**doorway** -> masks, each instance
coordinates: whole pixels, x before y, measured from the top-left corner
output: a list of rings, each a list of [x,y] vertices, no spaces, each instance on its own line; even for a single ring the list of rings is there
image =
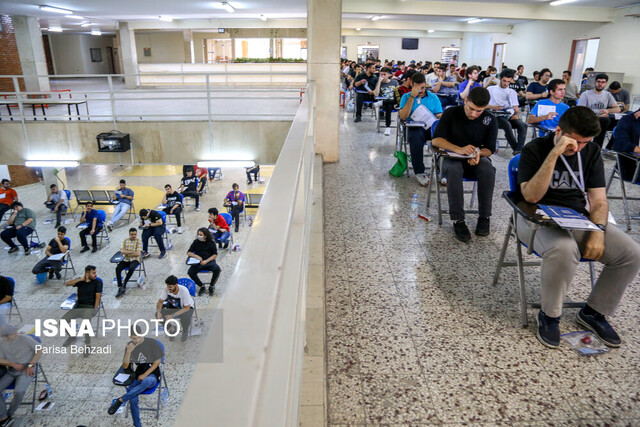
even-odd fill
[[[493,55],[492,66],[496,68],[500,72],[505,61],[506,43],[494,43]]]
[[[579,39],[573,40],[571,54],[568,68],[572,73],[571,81],[575,83],[580,87],[582,79],[582,74],[585,69],[591,67],[595,67],[600,39],[598,38],[593,38],[589,39]]]
[[[106,60],[108,67],[108,74],[113,74],[115,69],[114,58],[113,51],[113,47],[107,45],[106,50]]]
[[[203,44],[204,50],[204,63],[226,63],[231,61],[232,52],[231,45],[231,39],[205,39]]]
[[[357,45],[357,58],[360,63],[365,63],[368,58],[372,58],[375,60],[377,60],[379,56],[379,46],[375,45]]]

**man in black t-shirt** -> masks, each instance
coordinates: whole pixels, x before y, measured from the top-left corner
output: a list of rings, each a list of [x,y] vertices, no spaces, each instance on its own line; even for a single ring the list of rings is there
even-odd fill
[[[198,272],[205,270],[211,271],[212,275],[209,287],[209,295],[213,296],[216,283],[221,273],[221,268],[216,264],[217,252],[217,246],[209,230],[203,227],[197,230],[197,239],[193,241],[186,254],[191,258],[199,262],[191,263],[188,272],[189,277],[200,287],[198,296],[204,295],[206,288],[198,276]]]
[[[1,326],[7,323],[6,316],[10,311],[12,304],[12,300],[14,292],[14,282],[12,278],[0,276],[0,326]]]
[[[354,122],[361,122],[362,109],[364,101],[375,101],[375,96],[374,89],[376,88],[378,79],[375,75],[375,67],[373,63],[370,63],[365,66],[365,71],[357,76],[355,77],[354,86],[356,93],[356,116]]]
[[[85,273],[83,277],[67,281],[64,286],[72,286],[77,287],[77,296],[75,308],[69,310],[61,319],[69,321],[73,319],[91,319],[97,314],[100,306],[101,297],[103,290],[103,283],[101,279],[97,277],[96,267],[88,264],[85,268]],[[71,336],[64,342],[63,346],[69,346],[77,339]],[[89,346],[90,342],[90,335],[85,336],[85,346]],[[84,352],[85,357],[88,357],[89,351]]]
[[[181,180],[181,184],[178,190],[185,197],[190,197],[195,199],[195,210],[199,212],[200,206],[200,196],[198,192],[198,178],[194,176],[193,171],[187,169],[186,174]]]
[[[70,247],[70,239],[66,235],[66,229],[63,225],[57,228],[57,237],[51,240],[45,251],[46,257],[37,263],[32,270],[32,273],[37,275],[49,271],[49,279],[53,279],[54,273],[58,280],[61,279],[60,270],[61,272],[63,261],[61,260],[50,260],[49,257],[67,252]]]
[[[537,317],[538,324],[537,337],[543,345],[553,348],[559,347],[560,339],[559,322],[567,289],[572,281],[581,258],[602,262],[604,267],[584,306],[577,315],[577,322],[580,326],[592,330],[607,346],[618,347],[621,343],[621,339],[605,318],[614,314],[628,284],[634,279],[640,268],[640,246],[613,224],[608,224],[608,206],[605,187],[604,168],[599,146],[593,142],[593,137],[599,134],[600,126],[597,115],[588,108],[579,106],[567,110],[561,117],[555,132],[532,141],[524,147],[519,164],[516,197],[531,203],[560,206],[573,209],[586,215],[601,231],[570,231],[552,226],[540,228],[536,231],[532,249],[543,258],[541,285],[541,309]],[[534,227],[520,216],[517,220],[517,232],[521,241],[528,242]]]
[[[165,196],[163,197],[162,204],[167,206],[162,210],[168,215],[173,214],[176,218],[177,230],[178,234],[182,234],[183,231],[181,227],[182,200],[179,193],[172,189],[171,185],[167,184],[165,187]]]
[[[114,415],[120,406],[128,401],[130,405],[131,414],[134,426],[140,426],[140,413],[138,396],[143,392],[154,387],[160,382],[162,373],[160,369],[164,355],[164,348],[160,342],[152,338],[145,338],[143,329],[140,325],[136,330],[131,333],[131,341],[127,344],[122,364],[123,369],[129,369],[132,364],[136,364],[136,368],[134,372],[135,379],[127,388],[127,393],[120,397],[113,400],[111,405],[108,410],[108,415]]]
[[[141,209],[139,213],[140,221],[141,221],[140,226],[143,230],[142,235],[142,240],[143,248],[142,257],[145,258],[151,256],[148,252],[148,242],[150,237],[153,236],[157,244],[160,251],[159,259],[166,257],[166,252],[163,240],[163,235],[166,230],[165,223],[163,220],[161,215],[157,211],[145,209]]]
[[[491,97],[487,89],[478,87],[471,90],[463,106],[452,107],[445,110],[434,132],[433,139],[433,146],[459,155],[474,156],[470,158],[452,158],[445,155],[442,164],[442,173],[447,179],[447,189],[450,217],[454,224],[455,238],[463,242],[467,242],[472,239],[465,221],[463,177],[476,179],[479,210],[479,216],[475,233],[479,236],[487,236],[490,232],[490,220],[495,179],[495,169],[489,158],[496,150],[498,126],[496,118],[486,110]]]

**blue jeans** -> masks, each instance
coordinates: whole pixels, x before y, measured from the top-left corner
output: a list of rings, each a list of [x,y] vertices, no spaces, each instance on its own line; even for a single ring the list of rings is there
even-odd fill
[[[0,305],[0,326],[1,326],[7,323],[6,317],[10,311],[11,310],[12,302],[10,301]]]
[[[225,231],[215,230],[213,237],[216,242],[227,242],[230,236],[230,231]]]
[[[160,251],[163,252],[165,251],[165,248],[163,240],[163,235],[166,231],[164,225],[160,226],[147,228],[142,231],[142,237],[143,251],[146,252],[148,251],[148,247],[149,237],[153,236],[157,244]]]
[[[121,202],[116,205],[115,205],[113,214],[111,220],[112,223],[115,224],[128,212],[131,207],[132,206],[127,203],[123,202]]]
[[[144,391],[154,387],[157,384],[158,380],[154,374],[150,374],[143,381],[134,380],[131,385],[127,386],[127,393],[122,396],[121,398],[124,403],[129,401],[132,418],[135,427],[140,427],[141,425],[140,419],[139,400],[138,396]]]

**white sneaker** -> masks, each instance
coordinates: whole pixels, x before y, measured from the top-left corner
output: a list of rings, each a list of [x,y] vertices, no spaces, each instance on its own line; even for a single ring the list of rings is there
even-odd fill
[[[384,135],[386,136],[390,136],[391,132],[391,128],[390,127],[386,127],[385,132],[384,130]]]
[[[180,227],[177,228],[177,233],[180,234],[184,233],[183,232],[182,228]]]
[[[416,179],[420,185],[425,186],[427,186],[429,182],[429,178],[426,174],[422,173],[423,174],[416,174]]]

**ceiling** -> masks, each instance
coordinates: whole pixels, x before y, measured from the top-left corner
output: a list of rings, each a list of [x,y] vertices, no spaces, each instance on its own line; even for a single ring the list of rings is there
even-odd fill
[[[159,15],[169,15],[175,20],[192,20],[215,19],[229,21],[237,19],[254,20],[258,23],[261,14],[269,20],[306,19],[306,0],[267,0],[257,1],[233,0],[229,2],[235,9],[235,13],[229,13],[224,10],[220,1],[191,0],[6,0],[0,0],[0,14],[35,16],[40,19],[41,28],[61,26],[66,32],[89,32],[92,28],[99,29],[106,33],[113,33],[118,21],[141,21],[158,22]],[[381,15],[380,22],[408,22],[461,23],[472,17],[436,16],[387,14]],[[639,0],[578,0],[565,6],[568,7],[583,6],[612,8],[639,4]],[[550,0],[446,0],[451,3],[457,2],[532,5],[546,5]],[[362,3],[362,13],[345,13],[342,18],[346,21],[369,21],[373,15],[364,13],[370,1],[358,2],[358,11]],[[474,25],[513,25],[526,21],[525,19],[491,18],[485,17],[481,23]],[[76,14],[84,19],[72,19],[60,14],[39,10],[41,4],[72,10]],[[396,0],[387,0],[388,5],[396,2],[406,5],[410,1]],[[412,0],[419,4],[429,0]],[[88,25],[81,27],[83,23]]]

